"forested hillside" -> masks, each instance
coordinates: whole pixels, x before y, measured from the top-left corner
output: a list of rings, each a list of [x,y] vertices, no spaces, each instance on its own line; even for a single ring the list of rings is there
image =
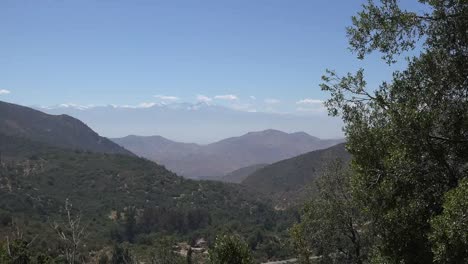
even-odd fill
[[[288,253],[281,250],[283,241],[276,236],[285,232],[287,227],[281,215],[273,210],[264,199],[240,186],[215,182],[187,180],[150,161],[125,155],[106,154],[60,149],[24,139],[0,134],[1,169],[0,180],[0,213],[5,221],[0,229],[3,234],[7,234],[11,224],[18,224],[23,231],[32,234],[42,234],[35,246],[40,250],[50,250],[59,253],[59,247],[50,241],[60,242],[49,225],[63,213],[65,200],[72,202],[74,212],[82,215],[82,221],[87,227],[87,234],[86,242],[88,249],[99,250],[112,243],[126,241],[136,245],[141,245],[147,236],[170,236],[176,241],[190,241],[203,238],[212,243],[216,234],[226,232],[235,232],[246,237],[254,235],[250,241],[252,248],[259,248],[257,258],[267,258]],[[255,238],[260,233],[262,240]]]
[[[299,204],[309,199],[313,192],[314,187],[313,183],[326,169],[329,164],[337,160],[347,163],[351,156],[346,152],[344,144],[340,144],[327,149],[315,151],[301,155],[272,164],[255,171],[242,181],[242,184],[250,188],[250,189],[268,196],[273,200],[276,206],[287,207]]]
[[[106,138],[100,136],[79,120],[67,115],[51,115],[26,107],[0,101],[0,133],[17,137],[22,137],[51,145],[59,147],[72,149],[87,150],[95,152],[114,153],[133,155],[131,152],[116,144]]]

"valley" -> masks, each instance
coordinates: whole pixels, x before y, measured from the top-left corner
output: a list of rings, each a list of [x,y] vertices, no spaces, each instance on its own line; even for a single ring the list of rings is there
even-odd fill
[[[255,255],[259,260],[279,259],[292,255],[291,250],[287,248],[287,232],[294,208],[277,210],[277,196],[267,192],[259,192],[249,178],[257,172],[269,168],[267,164],[255,165],[227,175],[241,184],[219,182],[219,177],[215,181],[186,179],[149,160],[138,157],[112,142],[95,134],[90,128],[71,117],[49,115],[21,106],[1,102],[0,126],[4,128],[0,133],[1,172],[0,177],[0,215],[9,220],[0,227],[0,232],[7,234],[11,224],[17,225],[27,233],[45,232],[36,244],[37,250],[52,250],[40,246],[48,241],[59,243],[50,227],[51,219],[60,219],[66,200],[73,204],[74,212],[82,215],[82,221],[87,223],[89,248],[96,250],[110,241],[129,241],[140,251],[150,237],[169,236],[176,242],[205,239],[211,244],[218,233],[235,232],[246,238],[252,248],[256,248]],[[250,153],[251,157],[256,153],[284,149],[280,154],[271,154],[270,161],[302,152],[309,148],[324,147],[335,142],[322,141],[305,134],[289,134],[278,131],[270,130],[261,132],[250,133],[242,137],[228,139],[207,148],[221,152],[228,147],[233,148],[239,153]],[[142,143],[150,150],[176,155],[183,150],[189,152],[202,146],[191,144],[174,147],[174,143],[158,137],[151,143]],[[69,123],[75,124],[74,134],[70,135],[65,130]],[[130,225],[129,213],[136,219],[129,231]],[[49,122],[29,122],[36,119],[53,120]],[[292,138],[278,143],[277,138]],[[73,135],[88,135],[92,135],[92,141],[87,137]],[[47,247],[56,247],[48,242]],[[23,132],[15,132],[13,128]],[[168,150],[173,148],[173,154]],[[138,139],[130,138],[133,142]]]
[[[192,143],[181,143],[172,141],[159,136],[142,137],[134,136],[112,139],[114,142],[140,156],[154,161],[165,166],[180,175],[191,178],[208,178],[212,179],[221,178],[234,171],[257,164],[268,164],[309,152],[315,150],[327,148],[342,142],[342,139],[330,140],[323,140],[309,135],[303,132],[289,133],[271,129],[257,132],[251,132],[241,136],[226,139],[206,145],[200,145]]]
[[[0,1],[0,260],[0,264],[422,264],[467,264],[468,258],[468,0],[435,0],[277,1],[265,0],[207,1],[6,1]]]

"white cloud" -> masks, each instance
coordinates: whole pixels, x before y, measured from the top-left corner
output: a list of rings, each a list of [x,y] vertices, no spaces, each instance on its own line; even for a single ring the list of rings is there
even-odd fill
[[[136,107],[141,108],[149,108],[154,106],[157,104],[154,102],[143,102],[141,103]]]
[[[300,107],[296,108],[297,111],[302,112],[326,112],[326,108],[321,106],[319,107],[312,108],[304,107]]]
[[[161,104],[153,102],[142,102],[142,103],[135,105],[116,105],[112,104],[113,107],[116,108],[126,108],[137,109],[146,108],[150,108],[156,105],[161,105]]]
[[[306,98],[307,99],[303,99],[296,102],[296,104],[303,105],[321,104],[324,102],[322,100]]]
[[[267,104],[276,104],[280,103],[280,100],[271,98],[268,98],[263,101]]]
[[[155,98],[165,101],[176,101],[180,99],[180,98],[175,96],[159,95],[154,95]]]
[[[235,95],[231,94],[227,94],[225,95],[217,95],[214,97],[215,99],[228,100],[238,100],[238,97]]]
[[[299,105],[296,109],[296,111],[300,112],[317,113],[322,113],[326,112],[326,107],[322,104],[325,103],[321,100],[317,99],[306,98],[296,102],[297,105]]]
[[[8,90],[4,89],[0,89],[0,95],[8,94],[12,93]]]
[[[255,100],[256,100],[256,97],[254,96],[249,96],[250,99]]]
[[[249,104],[235,103],[236,104],[231,104],[230,107],[231,108],[235,110],[249,112],[257,112],[257,111],[253,105]]]
[[[74,109],[84,110],[90,108],[91,106],[75,104],[73,103],[69,103],[67,104],[60,104],[59,107],[68,108],[76,108]]]
[[[212,98],[202,95],[197,95],[196,100],[197,98],[197,101],[201,102],[205,102],[205,103],[213,101],[212,100]]]

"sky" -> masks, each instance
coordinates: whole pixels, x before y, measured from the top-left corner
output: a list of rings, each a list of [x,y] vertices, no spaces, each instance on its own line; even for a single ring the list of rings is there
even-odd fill
[[[323,100],[328,96],[319,90],[320,77],[328,67],[342,74],[364,66],[369,84],[374,85],[390,78],[392,70],[400,65],[389,67],[375,55],[364,61],[358,60],[348,49],[345,27],[350,25],[350,19],[359,9],[363,1],[323,0],[243,0],[229,1],[209,0],[191,1],[173,0],[169,1],[145,0],[128,1],[118,0],[83,0],[77,1],[55,0],[32,1],[20,0],[2,0],[0,4],[0,99],[26,105],[53,105],[67,103],[86,105],[101,105],[105,104],[134,105],[162,100],[191,102],[202,100],[234,105],[234,100],[239,108],[255,105],[261,110],[296,111],[302,99]]]

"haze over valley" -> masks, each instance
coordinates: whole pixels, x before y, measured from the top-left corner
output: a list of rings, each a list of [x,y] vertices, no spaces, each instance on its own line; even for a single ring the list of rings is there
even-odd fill
[[[112,138],[123,137],[130,135],[147,136],[159,135],[175,141],[182,142],[204,144],[212,143],[230,137],[238,136],[249,132],[273,129],[289,132],[302,131],[323,139],[333,139],[344,138],[341,129],[342,123],[339,119],[328,117],[320,102],[313,104],[321,111],[309,113],[285,113],[239,110],[213,103],[202,102],[186,103],[156,103],[152,102],[144,105],[126,106],[111,105],[103,106],[84,106],[67,104],[45,107],[34,107],[37,109],[50,114],[66,114],[81,120],[102,135]]]

